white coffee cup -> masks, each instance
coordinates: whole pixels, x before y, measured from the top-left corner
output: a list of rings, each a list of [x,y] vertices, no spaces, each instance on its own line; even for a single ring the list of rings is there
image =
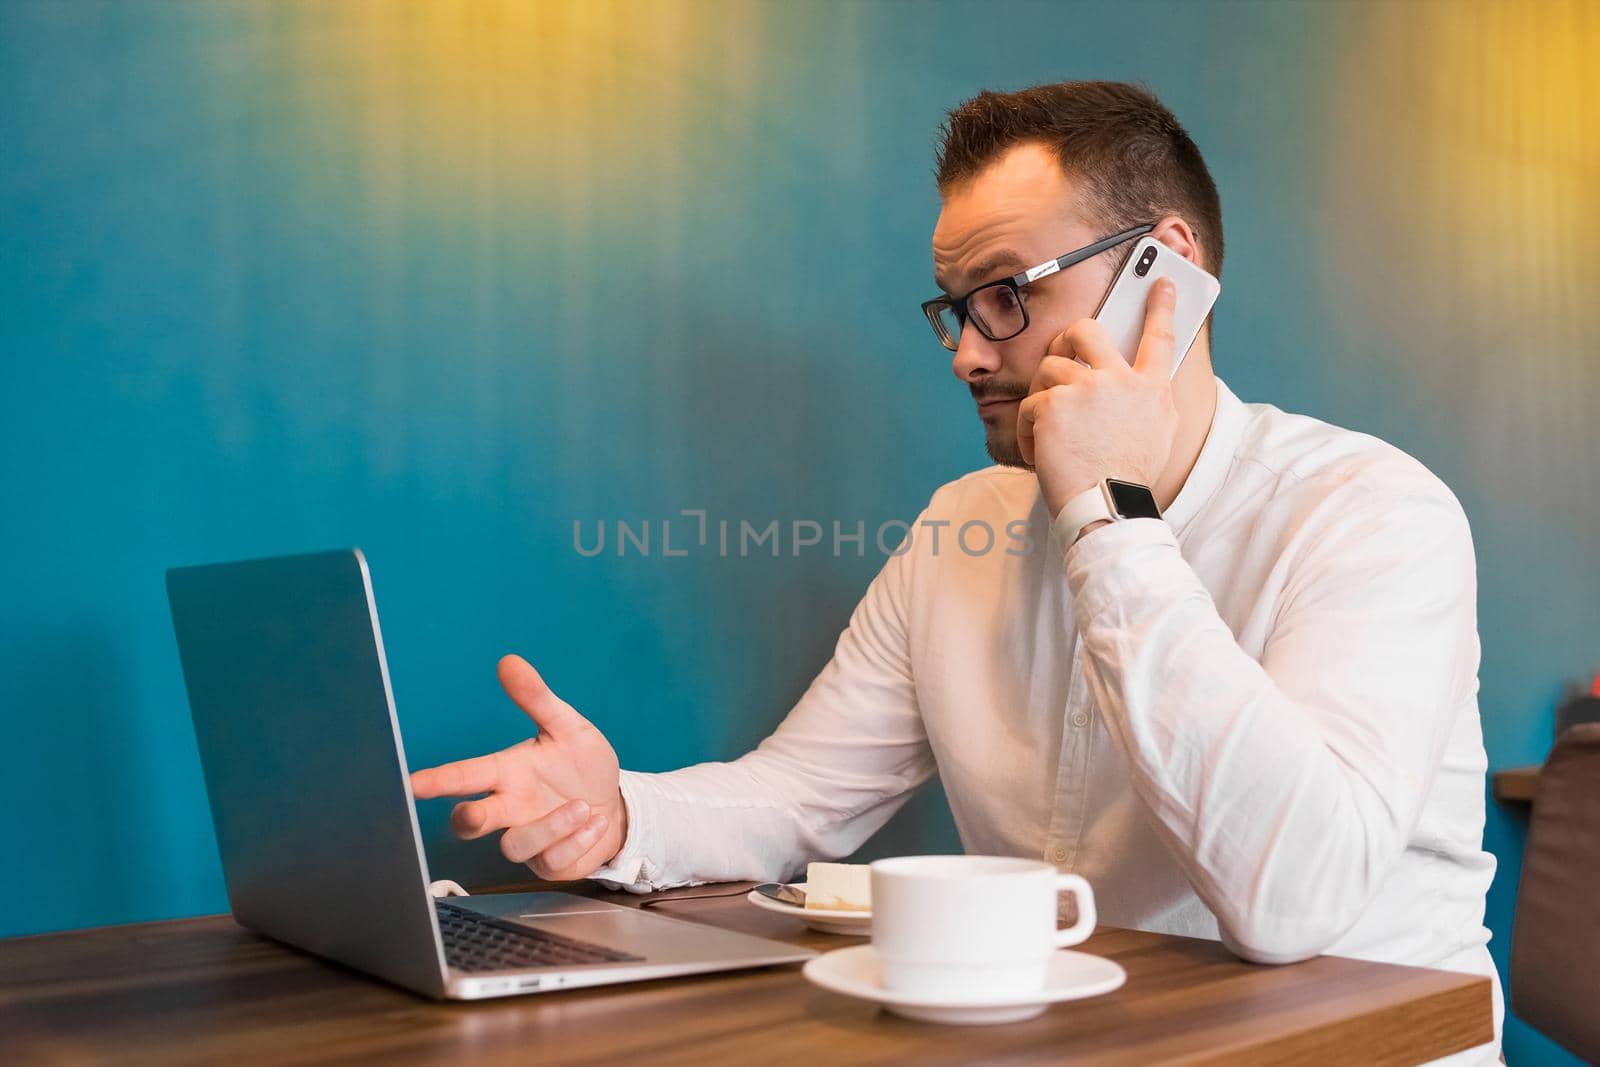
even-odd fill
[[[1077,874],[1062,874],[1046,862],[1019,858],[980,856],[917,856],[878,860],[870,865],[872,904],[872,942],[881,964],[884,987],[890,991],[928,997],[961,997],[976,994],[1027,994],[1043,988],[1051,955],[1059,948],[1080,944],[1094,931],[1096,916],[1092,891],[1086,880]],[[1058,892],[1072,892],[1077,902],[1077,920],[1070,928],[1056,930]]]

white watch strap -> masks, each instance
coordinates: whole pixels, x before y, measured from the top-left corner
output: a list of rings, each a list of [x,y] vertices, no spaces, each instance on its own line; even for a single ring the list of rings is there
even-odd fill
[[[1068,546],[1075,542],[1085,526],[1098,521],[1116,519],[1106,500],[1103,486],[1097,483],[1093,488],[1086,490],[1070,499],[1063,507],[1057,519],[1058,527]]]

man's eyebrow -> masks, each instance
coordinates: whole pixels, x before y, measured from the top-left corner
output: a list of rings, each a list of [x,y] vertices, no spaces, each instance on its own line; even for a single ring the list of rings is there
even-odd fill
[[[997,280],[989,276],[1003,268],[1014,267],[1020,269],[1026,267],[1026,260],[1015,250],[1003,249],[990,254],[973,267],[970,273],[972,277],[979,280],[974,284],[981,284],[985,281]],[[935,284],[948,294],[957,295],[948,283],[949,279],[942,279],[935,273]]]

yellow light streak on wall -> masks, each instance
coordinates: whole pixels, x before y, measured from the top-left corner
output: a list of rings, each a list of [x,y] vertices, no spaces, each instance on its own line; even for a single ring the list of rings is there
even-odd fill
[[[1600,5],[1578,2],[1486,2],[1351,5],[1355,28],[1343,54],[1340,84],[1328,101],[1341,161],[1328,181],[1338,292],[1355,296],[1350,309],[1387,333],[1393,351],[1374,355],[1376,364],[1406,364],[1429,392],[1476,422],[1458,438],[1476,472],[1491,484],[1522,486],[1544,506],[1564,508],[1573,522],[1591,522],[1600,470],[1587,463],[1589,487],[1541,483],[1541,472],[1552,459],[1570,472],[1572,441],[1594,440],[1594,397],[1600,385],[1600,266],[1600,80],[1591,64],[1600,51]]]
[[[359,151],[368,193],[389,206],[423,195],[428,210],[486,210],[497,196],[554,196],[553,211],[583,210],[617,176],[648,170],[662,183],[674,181],[685,143],[713,127],[740,120],[726,105],[747,95],[760,76],[758,6],[614,3],[601,0],[579,3],[429,0],[415,3],[318,5],[290,8],[290,76],[301,83],[297,91],[320,121],[312,134],[325,152]],[[283,17],[271,7],[258,10],[259,18]]]

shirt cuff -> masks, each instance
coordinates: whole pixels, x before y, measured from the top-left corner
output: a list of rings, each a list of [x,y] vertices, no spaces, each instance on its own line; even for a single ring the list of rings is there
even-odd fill
[[[639,802],[637,791],[641,772],[621,771],[619,777],[619,787],[627,817],[628,831],[623,846],[612,860],[587,876],[611,889],[621,889],[640,894],[651,892],[655,887],[652,880],[657,870],[646,854],[653,836],[652,805]]]
[[[1148,590],[1152,574],[1160,565],[1159,560],[1178,547],[1175,534],[1165,520],[1149,518],[1120,520],[1090,532],[1071,545],[1063,545],[1067,581],[1082,620],[1095,618],[1109,605],[1121,599],[1133,597]],[[1059,544],[1062,540],[1063,532],[1053,525],[1052,532]]]

